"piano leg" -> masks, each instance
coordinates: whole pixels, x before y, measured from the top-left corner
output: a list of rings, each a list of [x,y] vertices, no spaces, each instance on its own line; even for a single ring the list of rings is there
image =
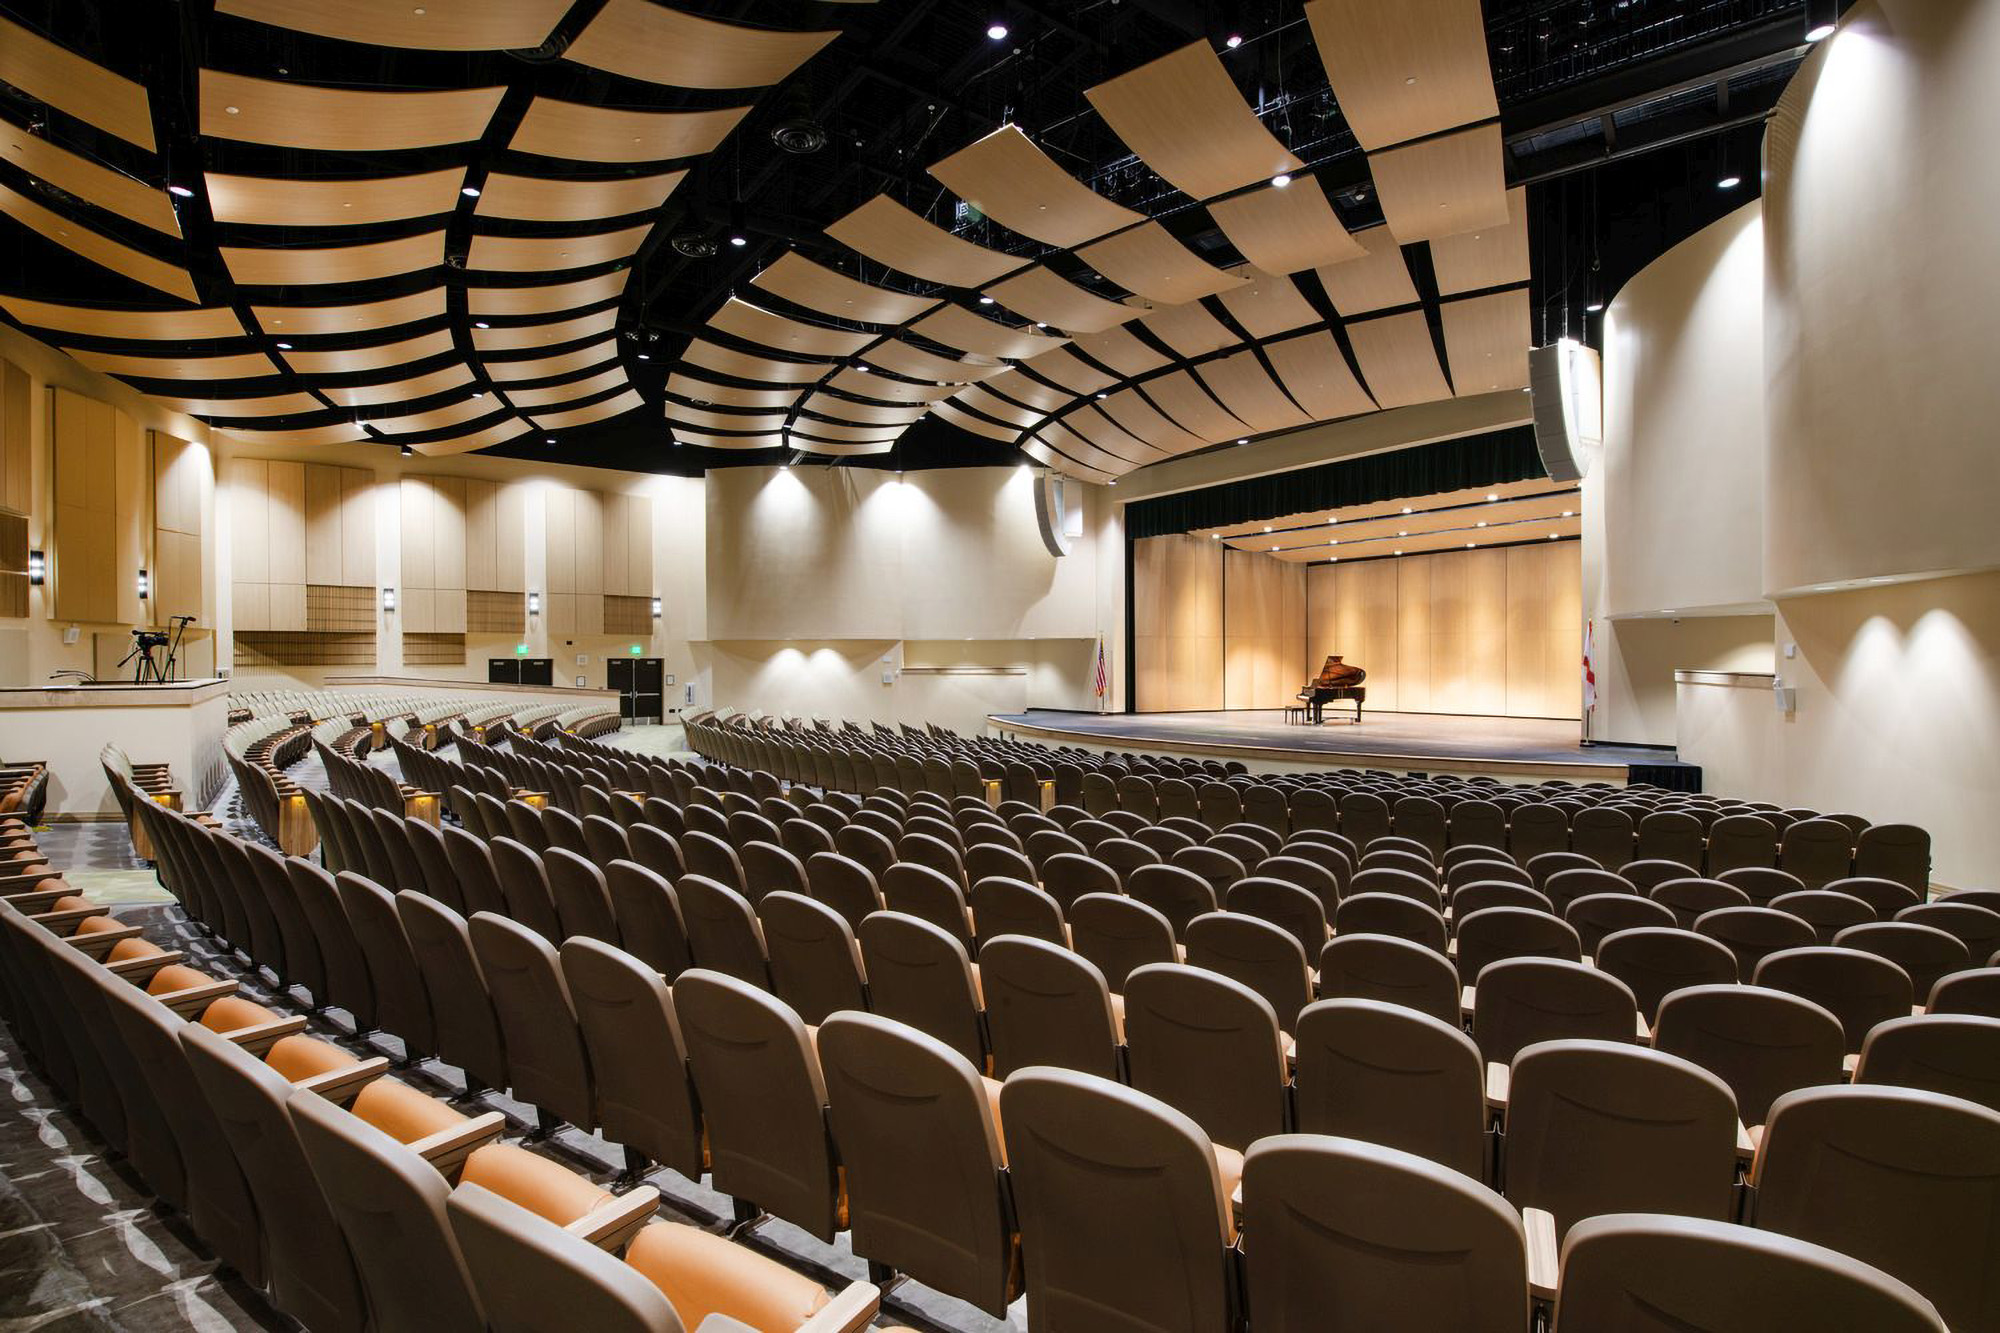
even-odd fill
[[[1358,725],[1361,720],[1361,716],[1363,705],[1363,701],[1359,698],[1354,699],[1354,712],[1353,725]]]

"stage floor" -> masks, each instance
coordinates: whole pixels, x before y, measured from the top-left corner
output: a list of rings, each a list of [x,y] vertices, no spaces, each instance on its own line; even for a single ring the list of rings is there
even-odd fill
[[[1318,727],[1285,723],[1282,710],[1119,714],[1094,714],[1032,709],[1025,713],[992,715],[988,722],[1002,733],[1098,748],[1191,752],[1300,767],[1315,765],[1511,775],[1517,777],[1574,776],[1581,780],[1623,781],[1632,766],[1675,766],[1673,752],[1636,747],[1580,745],[1577,721],[1484,716],[1367,712],[1359,724],[1331,721]]]

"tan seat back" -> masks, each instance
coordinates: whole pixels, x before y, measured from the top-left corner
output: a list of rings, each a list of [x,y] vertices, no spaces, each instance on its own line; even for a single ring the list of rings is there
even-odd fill
[[[1869,1030],[1878,1022],[1908,1015],[1914,1002],[1914,990],[1907,974],[1896,963],[1859,950],[1831,947],[1804,947],[1773,952],[1760,962],[1752,979],[1756,985],[1774,988],[1811,1000],[1834,1014],[1842,1024],[1848,1053],[1858,1053]]]
[[[869,915],[857,932],[874,1012],[905,1023],[938,1038],[974,1064],[984,1068],[985,1052],[978,991],[965,947],[958,939],[931,923],[903,913],[886,911]]]
[[[1130,972],[1149,963],[1176,961],[1178,957],[1171,924],[1158,910],[1116,893],[1089,893],[1075,899],[1067,908],[1072,947],[1101,970],[1114,993],[1122,993]]]
[[[1243,985],[1216,974],[1180,964],[1167,963],[1142,966],[1129,976],[1123,998],[1131,1085],[1178,1108],[1198,1122],[1213,1140],[1243,1152],[1257,1138],[1283,1130],[1287,1077],[1276,1016],[1268,1002]]]
[[[1514,1058],[1506,1123],[1505,1175],[1507,1196],[1518,1206],[1539,1208],[1553,1214],[1559,1233],[1583,1218],[1609,1212],[1658,1212],[1725,1220],[1733,1204],[1737,1106],[1725,1082],[1688,1061],[1633,1045],[1599,1041],[1548,1041],[1527,1047]]]
[[[837,1229],[837,1193],[832,1150],[825,1124],[826,1095],[819,1066],[799,1016],[772,996],[733,977],[699,967],[684,974],[674,985],[674,1001],[708,1133],[714,1188],[781,1217],[830,1242]]]
[[[618,930],[620,944],[671,982],[692,965],[684,922],[673,882],[634,859],[612,861],[605,871],[606,889]]]
[[[509,1085],[505,1042],[472,948],[467,921],[456,912],[424,894],[397,894],[396,908],[430,1002],[439,1056],[466,1072],[469,1091],[479,1084],[498,1089]]]
[[[561,968],[594,1075],[600,1126],[605,1137],[699,1182],[703,1170],[702,1129],[673,995],[659,974],[634,955],[598,940],[576,937],[565,942],[560,951]]]
[[[1945,1333],[1936,1309],[1915,1290],[1878,1269],[1819,1245],[1731,1223],[1644,1214],[1610,1214],[1584,1220],[1571,1228],[1563,1248],[1555,1333],[1589,1333],[1604,1329],[1672,1331],[1699,1328],[1714,1333],[1761,1333],[1774,1328],[1865,1329],[1889,1333]]]
[[[995,1076],[1003,1079],[1023,1068],[1044,1064],[1114,1079],[1118,1074],[1118,1028],[1103,972],[1080,955],[1057,944],[1021,936],[1005,936],[989,941],[979,954],[980,976]]]
[[[969,954],[975,946],[961,879],[932,865],[904,861],[892,866],[879,880],[885,909],[925,920],[952,936]]]
[[[1411,1008],[1454,1026],[1461,1020],[1460,989],[1454,967],[1441,951],[1399,937],[1358,931],[1336,934],[1317,957],[1321,997],[1378,1000]]]
[[[553,946],[563,939],[563,928],[555,908],[540,853],[516,839],[503,837],[491,840],[489,847],[496,875],[506,903],[506,915],[541,936]]]
[[[724,882],[691,872],[676,883],[675,888],[694,966],[731,975],[764,989],[769,985],[768,963],[761,927],[751,903],[738,891]]]
[[[1061,907],[1052,896],[1035,886],[1031,879],[995,876],[976,881],[969,897],[976,928],[976,940],[982,948],[1000,935],[1020,935],[1067,947],[1068,937]]]
[[[1853,1077],[1856,1084],[1883,1084],[1922,1089],[1961,1098],[2000,1112],[2000,1019],[1962,1015],[1926,1015],[1892,1019],[1876,1025],[1867,1036]]]
[[[1246,1157],[1243,1190],[1249,1301],[1261,1333],[1314,1333],[1332,1326],[1362,1329],[1449,1329],[1456,1333],[1523,1333],[1529,1326],[1526,1242],[1521,1218],[1507,1202],[1481,1183],[1428,1159],[1374,1142],[1302,1133],[1274,1136],[1258,1142]]]
[[[858,926],[862,918],[882,907],[881,893],[874,873],[863,863],[849,856],[830,851],[817,853],[806,859],[806,866],[810,896],[842,915],[852,928]]]
[[[470,940],[506,1043],[510,1087],[516,1097],[557,1118],[588,1130],[596,1124],[590,1063],[560,969],[555,946],[525,926],[487,913],[478,913],[469,921]]]
[[[333,876],[304,858],[290,858],[286,863],[287,874],[303,912],[310,923],[328,973],[326,994],[313,996],[323,1004],[332,1004],[348,1011],[360,1032],[377,1026],[376,1001],[370,971]]]
[[[564,939],[581,935],[617,944],[619,935],[609,898],[605,875],[591,860],[577,853],[558,847],[543,853],[543,866]]]
[[[411,1055],[433,1055],[437,1048],[429,998],[396,909],[394,896],[379,883],[348,871],[336,876],[336,886],[356,938],[365,955],[374,992],[377,1022],[402,1040]]]
[[[1233,910],[1197,916],[1187,927],[1185,948],[1187,964],[1233,979],[1260,995],[1272,1008],[1282,1030],[1289,1032],[1312,997],[1308,969],[1308,955],[1293,935],[1268,920]],[[1297,890],[1298,898],[1310,900],[1310,896]]]
[[[1710,985],[1683,989],[1670,995],[1660,1008],[1654,1034],[1654,1049],[1691,1061],[1724,1080],[1737,1098],[1740,1118],[1749,1126],[1763,1123],[1775,1099],[1797,1088],[1840,1083],[1844,1037],[1838,1018],[1821,1006],[1785,992],[1755,986]]]
[[[1636,1037],[1637,1003],[1628,986],[1616,978],[1578,963],[1552,959],[1518,958],[1491,964],[1478,976],[1472,1033],[1484,1061],[1509,1064],[1523,1047],[1544,1041],[1575,1038],[1628,1043]]]
[[[838,1011],[867,1009],[860,955],[853,931],[836,911],[796,892],[780,890],[768,893],[756,904],[767,951],[774,992],[812,1026]]]
[[[589,1329],[606,1333],[682,1333],[684,1325],[662,1291],[640,1273],[604,1250],[477,1184],[461,1184],[445,1201],[450,1227],[494,1333],[542,1333],[559,1328]]]
[[[1476,1046],[1459,1027],[1398,1005],[1365,999],[1329,999],[1310,1004],[1298,1021],[1294,1098],[1296,1127],[1303,1133],[1335,1135],[1385,1145],[1441,1164],[1476,1180],[1485,1178],[1485,1070]]]
[[[1727,948],[1713,940],[1684,929],[1668,927],[1641,927],[1612,933],[1599,943],[1595,959],[1598,968],[1625,982],[1633,993],[1641,1014],[1650,1027],[1662,1001],[1671,992],[1691,986],[1735,983],[1738,979],[1736,959]]]
[[[1231,1326],[1227,1204],[1210,1142],[1190,1117],[1133,1088],[1071,1071],[1037,1068],[1015,1074],[1000,1095],[1007,1156],[1031,1287],[1028,1300],[1031,1331],[1104,1327],[1105,1311],[1115,1311],[1126,1326],[1166,1333],[1209,1333]]]

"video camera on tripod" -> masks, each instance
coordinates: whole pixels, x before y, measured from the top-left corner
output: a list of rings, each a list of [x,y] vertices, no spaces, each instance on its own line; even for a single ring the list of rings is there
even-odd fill
[[[134,684],[165,683],[172,679],[179,647],[187,625],[195,622],[195,615],[173,616],[170,621],[175,627],[172,632],[135,628],[130,632],[135,641],[134,647],[118,665],[121,669],[128,663],[134,663]],[[163,647],[167,649],[164,661],[155,661],[154,650]]]

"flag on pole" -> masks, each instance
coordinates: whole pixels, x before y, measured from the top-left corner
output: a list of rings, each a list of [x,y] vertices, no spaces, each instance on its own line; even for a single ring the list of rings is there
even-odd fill
[[[1593,665],[1593,638],[1594,622],[1587,622],[1582,659],[1583,691],[1583,706],[1586,712],[1594,710],[1596,699],[1596,683]]]
[[[1107,695],[1108,687],[1108,678],[1103,635],[1099,636],[1095,675],[1095,694],[1101,698]]]

